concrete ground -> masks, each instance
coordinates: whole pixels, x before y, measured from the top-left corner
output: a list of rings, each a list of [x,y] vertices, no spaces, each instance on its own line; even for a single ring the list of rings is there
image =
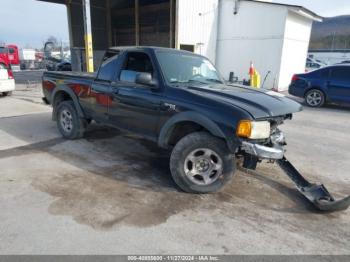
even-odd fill
[[[39,87],[18,85],[13,97],[0,97],[0,254],[350,254],[350,210],[328,214],[317,212],[296,190],[293,185],[280,171],[276,165],[264,163],[259,166],[257,171],[246,173],[238,170],[233,181],[219,194],[193,195],[180,192],[172,181],[168,164],[168,154],[151,143],[103,126],[91,125],[85,138],[77,141],[68,141],[61,138],[51,117],[51,108],[41,103]],[[313,181],[323,181],[336,196],[350,195],[350,133],[349,108],[327,107],[319,109],[307,108],[282,126],[288,138],[287,156],[307,178]]]

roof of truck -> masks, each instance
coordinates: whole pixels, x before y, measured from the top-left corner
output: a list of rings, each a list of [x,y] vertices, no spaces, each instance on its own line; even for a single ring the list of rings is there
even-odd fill
[[[195,55],[200,56],[200,55],[194,53],[189,51],[176,49],[172,48],[159,47],[155,46],[113,46],[115,47],[110,47],[109,50],[136,50],[134,51],[141,50],[149,50],[160,51],[177,52],[181,52],[187,54]]]

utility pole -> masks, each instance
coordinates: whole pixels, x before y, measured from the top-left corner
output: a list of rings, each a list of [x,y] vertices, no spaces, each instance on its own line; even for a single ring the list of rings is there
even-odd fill
[[[91,21],[90,0],[82,0],[83,2],[83,7],[84,23],[85,43],[86,66],[86,71],[89,72],[94,72],[93,57],[93,47],[92,38]]]

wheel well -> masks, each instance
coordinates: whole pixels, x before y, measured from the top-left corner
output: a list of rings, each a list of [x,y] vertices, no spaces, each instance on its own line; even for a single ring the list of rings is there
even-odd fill
[[[63,91],[58,91],[55,95],[52,102],[53,110],[52,118],[55,122],[57,120],[56,117],[56,111],[57,107],[61,102],[66,101],[73,100],[72,98],[67,92]]]
[[[168,145],[172,146],[176,145],[177,142],[187,135],[194,132],[204,131],[208,131],[209,132],[207,129],[200,125],[196,123],[189,121],[183,121],[185,122],[176,123],[174,127],[173,127],[167,142]]]
[[[72,100],[72,97],[66,92],[64,91],[60,91],[56,93],[52,104],[55,109],[62,101]]]

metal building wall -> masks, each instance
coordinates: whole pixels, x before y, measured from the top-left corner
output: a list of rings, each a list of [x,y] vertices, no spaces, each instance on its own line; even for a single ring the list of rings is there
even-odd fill
[[[218,0],[178,0],[177,7],[177,43],[176,47],[179,48],[183,45],[192,46],[194,47],[194,51],[207,57],[214,62],[216,58],[216,50],[218,19]]]
[[[267,79],[265,86],[272,88],[277,85],[279,77],[285,25],[286,17],[286,8],[282,6],[276,6],[265,4],[259,4],[243,1],[237,7],[237,14],[234,14],[234,6],[235,2],[231,0],[220,0],[220,20],[218,40],[218,54],[216,63],[224,78],[228,79],[229,73],[232,72],[241,79],[249,79],[248,73],[251,60],[255,67],[264,78],[268,71],[271,71]]]
[[[312,20],[304,17],[293,12],[289,11],[287,14],[286,24],[285,29],[283,46],[281,60],[281,66],[278,85],[282,90],[286,90],[290,83],[292,76],[297,73],[305,73],[305,66],[311,33],[312,24]]]

